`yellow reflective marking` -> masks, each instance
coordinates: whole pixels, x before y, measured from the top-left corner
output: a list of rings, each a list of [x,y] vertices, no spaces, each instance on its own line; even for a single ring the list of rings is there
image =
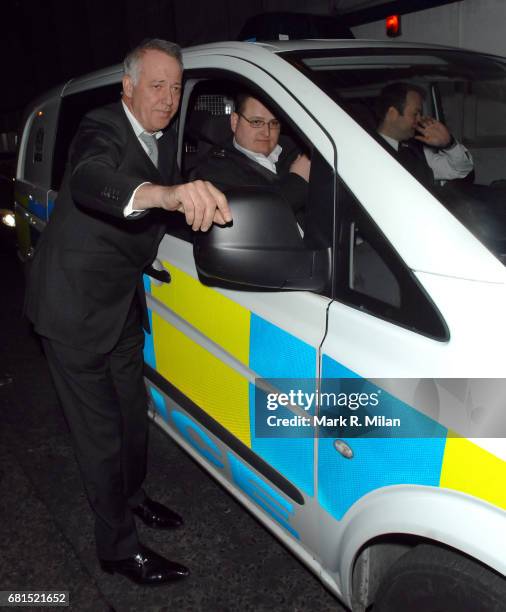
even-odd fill
[[[485,500],[499,507],[506,509],[506,462],[466,439],[449,432],[453,437],[447,437],[441,475],[440,486],[457,490]]]
[[[209,287],[204,286],[197,280],[164,260],[163,265],[170,273],[172,278],[171,283],[157,287],[152,284],[152,295],[245,365],[249,364],[250,311]]]
[[[152,324],[155,341],[154,346],[157,367],[157,371],[213,418],[251,449],[249,417],[249,388],[247,379],[165,321],[154,311],[152,317]]]

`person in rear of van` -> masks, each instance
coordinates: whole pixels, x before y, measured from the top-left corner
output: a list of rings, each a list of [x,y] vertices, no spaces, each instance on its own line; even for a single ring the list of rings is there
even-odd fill
[[[422,115],[425,92],[416,85],[399,82],[384,87],[377,101],[378,133],[396,152],[396,157],[420,182],[429,187],[435,185],[435,181],[444,181],[466,178],[473,170],[473,162],[470,152],[462,144],[457,142],[443,123],[433,118]]]
[[[232,220],[225,196],[210,183],[202,180],[183,184],[176,163],[176,140],[173,132],[166,129],[178,110],[182,85],[182,56],[178,45],[155,38],[137,47],[125,57],[122,101],[90,112],[83,120],[71,145],[66,172],[51,218],[39,242],[28,279],[25,310],[40,335],[53,378],[70,430],[87,495],[95,516],[95,534],[98,557],[103,571],[122,574],[139,584],[159,584],[188,576],[189,569],[160,555],[140,543],[134,517],[153,528],[168,529],[182,526],[182,518],[175,512],[148,497],[142,486],[145,475],[148,426],[146,391],[143,376],[143,329],[150,329],[142,279],[144,270],[155,258],[169,212],[181,211],[194,231],[207,230],[213,222],[223,224]]]

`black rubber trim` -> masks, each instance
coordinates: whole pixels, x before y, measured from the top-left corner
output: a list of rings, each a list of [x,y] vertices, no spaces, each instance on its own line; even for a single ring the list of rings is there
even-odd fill
[[[144,364],[144,375],[162,391],[169,396],[194,418],[257,471],[261,474],[298,505],[304,505],[304,498],[297,488],[227,430],[173,385],[147,364]]]

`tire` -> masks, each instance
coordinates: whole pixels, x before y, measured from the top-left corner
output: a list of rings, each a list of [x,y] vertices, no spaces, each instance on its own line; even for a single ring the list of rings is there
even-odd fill
[[[423,544],[418,546],[412,551],[404,555],[393,564],[384,577],[376,594],[373,612],[506,612],[506,579],[467,557],[441,547]]]

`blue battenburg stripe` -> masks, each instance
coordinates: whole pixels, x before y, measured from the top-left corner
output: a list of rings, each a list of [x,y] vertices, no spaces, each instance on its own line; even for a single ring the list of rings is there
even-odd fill
[[[150,386],[149,389],[155,407],[160,416],[167,422],[168,420],[168,413],[163,395],[154,387]]]
[[[28,201],[28,208],[29,212],[30,212],[38,217],[42,220],[47,220],[47,209],[45,205],[39,201],[30,199]]]
[[[316,375],[316,349],[271,323],[252,313],[250,325],[250,354],[249,358],[250,368],[262,377],[270,379],[280,378],[287,379],[314,379]],[[310,496],[314,496],[314,476],[313,472],[314,454],[314,439],[257,438],[255,430],[255,387],[251,383],[249,387],[250,429],[252,450],[256,453],[298,488]]]
[[[145,336],[144,351],[143,349],[144,359],[145,363],[149,365],[152,368],[156,370],[156,357],[154,347],[154,342],[152,330],[152,313],[151,309],[148,309],[148,314],[150,329],[152,331],[148,332],[144,331]],[[146,294],[151,294],[151,280],[149,276],[143,274],[143,281],[144,287]]]
[[[349,459],[342,456],[335,448],[333,438],[320,438],[318,448],[318,498],[321,506],[335,518],[340,520],[349,508],[362,497],[368,493],[380,488],[394,485],[409,484],[431,486],[438,486],[446,441],[446,428],[399,400],[392,404],[394,411],[421,437],[411,438],[387,437],[365,437],[343,438],[353,451],[353,458]],[[322,383],[325,387],[325,379],[346,378],[356,378],[357,375],[326,355],[322,358]]]

